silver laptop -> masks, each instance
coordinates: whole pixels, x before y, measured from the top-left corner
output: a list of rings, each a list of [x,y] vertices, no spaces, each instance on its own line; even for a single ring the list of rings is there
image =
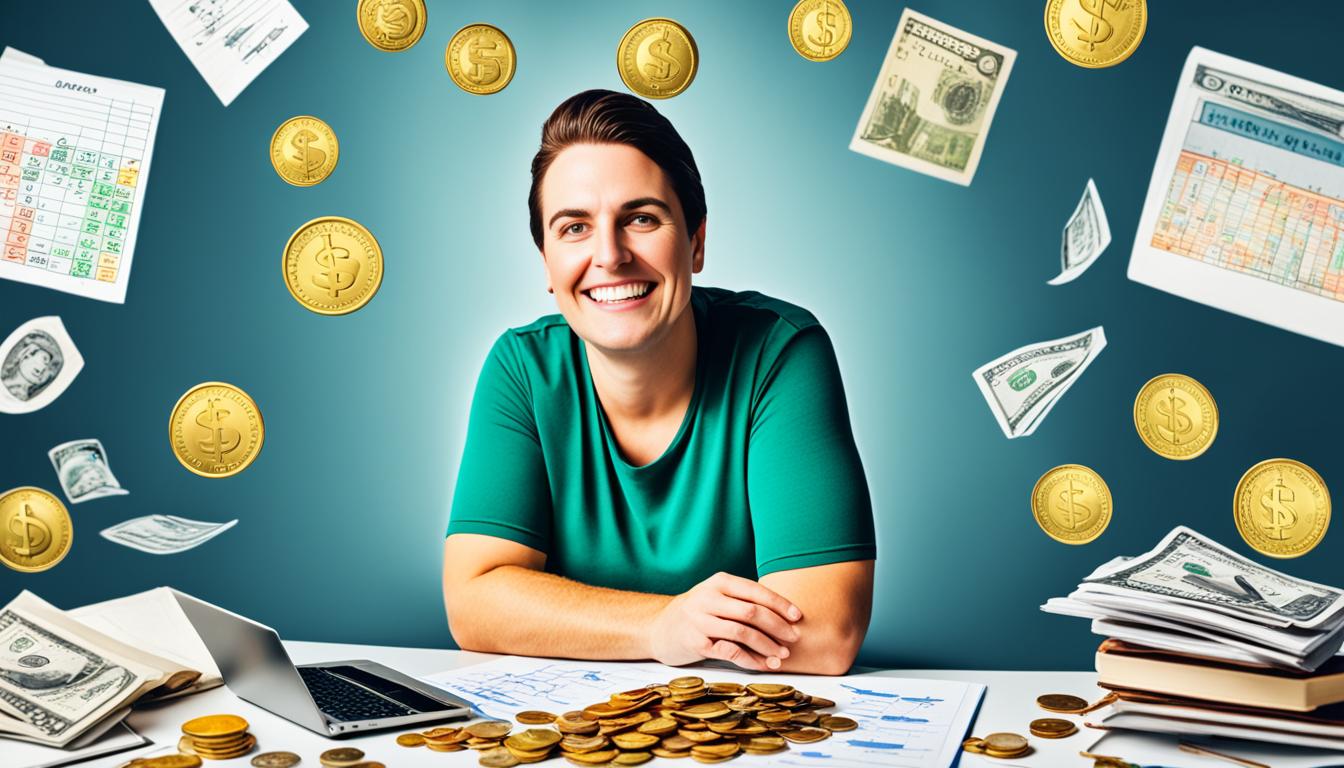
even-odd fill
[[[333,738],[439,720],[471,717],[470,704],[448,693],[375,662],[364,660],[339,661],[296,666],[292,663],[276,632],[271,628],[172,589],[172,593],[212,655],[228,688],[240,698],[312,731]]]

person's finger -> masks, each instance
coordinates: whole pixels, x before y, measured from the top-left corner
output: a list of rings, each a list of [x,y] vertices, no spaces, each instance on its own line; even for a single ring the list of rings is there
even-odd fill
[[[764,657],[786,658],[789,654],[789,649],[753,627],[740,623],[711,616],[705,619],[702,629],[708,637],[716,639],[726,639],[751,650]]]
[[[799,630],[772,609],[755,602],[733,598],[719,593],[708,608],[709,612],[717,616],[754,627],[766,633],[781,643],[796,642],[800,636]]]
[[[740,645],[729,640],[723,639],[714,640],[705,654],[706,658],[725,660],[742,668],[757,671],[772,671],[773,668],[768,666],[765,659]]]
[[[801,609],[790,601],[756,581],[720,571],[715,577],[719,590],[728,596],[757,603],[769,608],[790,621],[799,621],[802,617]]]

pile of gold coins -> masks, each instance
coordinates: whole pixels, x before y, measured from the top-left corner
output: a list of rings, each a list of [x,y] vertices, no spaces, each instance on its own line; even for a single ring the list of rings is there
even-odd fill
[[[1033,751],[1027,739],[1020,734],[1009,732],[997,732],[984,737],[971,737],[964,740],[962,746],[964,751],[996,758],[1010,759],[1024,756]],[[1078,715],[1094,711],[1114,701],[1114,694],[1108,694],[1096,702],[1090,703],[1079,697],[1067,694],[1044,694],[1037,697],[1036,702],[1041,709],[1054,713]],[[1035,737],[1049,739],[1065,738],[1078,732],[1078,726],[1073,722],[1064,718],[1049,717],[1032,720],[1029,724],[1029,732]]]
[[[742,754],[772,754],[788,750],[788,743],[812,743],[828,738],[833,732],[857,729],[856,720],[817,711],[836,706],[833,701],[804,693],[789,685],[760,683],[745,685],[725,682],[707,683],[700,677],[685,676],[667,683],[613,694],[608,701],[559,715],[538,711],[522,711],[515,716],[520,724],[533,726],[554,725],[554,729],[533,727],[514,734],[512,724],[504,721],[480,721],[460,728],[442,727],[423,732],[402,734],[396,739],[399,745],[449,752],[471,749],[480,751],[479,763],[488,768],[507,768],[523,763],[539,762],[558,755],[579,766],[636,765],[657,757],[673,758],[688,757],[703,763],[723,762]]]
[[[1001,732],[988,734],[985,738],[972,737],[963,741],[963,749],[968,752],[987,755],[991,757],[1008,759],[1022,757],[1032,751],[1029,743],[1025,737],[1014,733]]]
[[[256,738],[248,733],[249,723],[244,719],[235,715],[222,714],[199,717],[186,722],[181,727],[183,735],[178,744],[179,751],[185,755],[193,755],[212,760],[222,760],[240,757],[251,751],[256,745]]]

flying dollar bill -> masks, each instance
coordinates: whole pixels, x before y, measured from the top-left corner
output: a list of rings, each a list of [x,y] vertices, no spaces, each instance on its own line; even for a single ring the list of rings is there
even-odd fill
[[[64,443],[49,450],[49,457],[56,471],[63,490],[72,504],[106,496],[127,494],[111,471],[105,450],[98,439],[81,439]]]
[[[1106,344],[1103,328],[1099,326],[1073,336],[1023,346],[977,369],[973,377],[1003,433],[1010,439],[1032,434],[1048,413],[1104,348]]]
[[[969,185],[976,169],[997,106],[1016,55],[1015,51],[965,32],[906,8],[903,14],[850,144],[850,150],[962,185]]]
[[[224,523],[214,523],[199,521],[173,516],[155,514],[124,521],[101,531],[103,537],[120,544],[152,554],[172,554],[190,549],[226,531],[237,523],[237,519]]]
[[[0,345],[0,413],[20,414],[35,411],[45,407],[61,395],[81,370],[84,362],[58,315],[33,318],[16,329]]]
[[[1107,218],[1094,182],[1090,177],[1083,195],[1064,228],[1061,243],[1061,274],[1047,282],[1051,285],[1059,285],[1072,281],[1086,271],[1111,241],[1111,234]]]

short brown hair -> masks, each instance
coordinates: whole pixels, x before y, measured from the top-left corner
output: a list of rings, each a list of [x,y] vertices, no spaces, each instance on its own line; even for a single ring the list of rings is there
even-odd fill
[[[622,144],[636,148],[658,165],[668,177],[682,207],[689,235],[693,236],[706,215],[705,195],[700,175],[690,149],[669,121],[648,102],[629,94],[594,88],[577,94],[560,104],[542,126],[541,144],[532,162],[532,178],[528,201],[531,231],[537,247],[541,249],[543,238],[540,204],[541,181],[553,160],[564,149],[575,144]]]

